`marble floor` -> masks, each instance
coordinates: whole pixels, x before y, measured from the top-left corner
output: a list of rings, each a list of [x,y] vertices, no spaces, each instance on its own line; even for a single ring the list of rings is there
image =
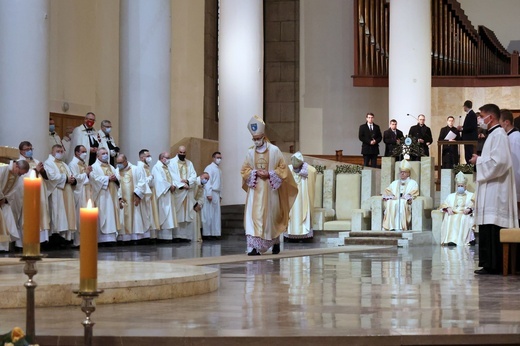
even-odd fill
[[[94,323],[94,344],[101,345],[251,345],[269,344],[274,345],[447,345],[520,345],[520,276],[477,276],[472,273],[478,263],[478,246],[449,248],[431,245],[403,248],[389,247],[373,250],[295,257],[220,264],[220,288],[215,292],[191,297],[149,302],[99,305],[92,316]],[[202,244],[178,244],[100,248],[99,260],[149,262],[188,258],[242,254],[245,250],[243,241],[235,239],[206,241]],[[37,308],[36,325],[39,345],[82,345],[83,328],[80,324],[84,317],[78,307]],[[0,316],[0,333],[4,326],[25,325],[25,309],[2,309]],[[286,244],[284,251],[330,246],[323,242]],[[49,251],[49,257],[72,258],[79,256],[76,250]]]

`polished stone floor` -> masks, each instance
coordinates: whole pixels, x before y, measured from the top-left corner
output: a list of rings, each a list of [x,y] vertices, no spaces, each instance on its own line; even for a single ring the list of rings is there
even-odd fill
[[[284,345],[292,344],[411,345],[456,344],[520,344],[520,276],[475,276],[472,271],[477,268],[479,246],[449,248],[432,245],[406,248],[388,247],[376,250],[349,252],[347,246],[344,253],[276,259],[220,264],[220,288],[216,292],[192,297],[150,302],[100,305],[93,315],[96,344],[141,345],[152,344],[213,345],[263,344]],[[149,246],[131,246],[100,249],[99,259],[118,261],[168,261],[172,259],[240,254],[246,250],[241,240],[206,241],[202,244],[180,244]],[[81,341],[83,313],[77,307],[37,308],[37,335],[43,335],[40,344],[76,344]],[[3,309],[0,315],[0,326],[25,324],[25,309]],[[285,244],[285,250],[330,246],[323,242]],[[79,256],[76,250],[49,251],[49,257],[69,258]]]

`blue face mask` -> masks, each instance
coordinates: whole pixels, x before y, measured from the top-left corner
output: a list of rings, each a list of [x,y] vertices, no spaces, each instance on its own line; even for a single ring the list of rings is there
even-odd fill
[[[29,158],[32,158],[33,156],[33,152],[32,150],[28,150],[25,152],[25,156]]]
[[[108,154],[102,154],[101,157],[101,161],[105,163],[109,162],[108,161]]]
[[[206,184],[208,181],[207,179],[202,179],[201,182],[202,185]]]
[[[460,194],[464,194],[466,189],[464,188],[466,187],[460,186],[458,187],[457,188],[457,193]]]
[[[49,125],[49,130],[51,133],[55,132],[55,125]]]
[[[119,170],[123,170],[125,168],[124,165],[125,164],[121,164],[119,163],[118,162],[117,167]]]

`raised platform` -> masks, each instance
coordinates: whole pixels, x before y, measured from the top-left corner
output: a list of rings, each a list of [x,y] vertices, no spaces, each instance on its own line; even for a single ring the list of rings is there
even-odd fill
[[[99,304],[107,304],[159,300],[191,296],[208,293],[217,290],[219,286],[219,269],[208,267],[179,264],[152,262],[145,263],[141,262],[98,261],[98,288],[105,290],[95,301]],[[75,259],[45,259],[37,264],[38,273],[33,279],[38,285],[35,291],[35,301],[37,307],[78,305],[82,302],[72,291],[79,288],[79,261]],[[23,284],[27,281],[27,276],[23,272],[24,264],[17,259],[11,258],[0,258],[0,296],[4,297],[0,301],[0,308],[20,308],[26,306],[26,289]]]

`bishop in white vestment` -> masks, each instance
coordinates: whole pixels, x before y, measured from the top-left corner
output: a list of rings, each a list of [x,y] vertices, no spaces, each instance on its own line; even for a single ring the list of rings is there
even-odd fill
[[[419,188],[417,182],[410,177],[411,166],[407,160],[402,160],[400,166],[400,179],[393,181],[384,191],[383,197],[385,208],[383,222],[383,229],[388,231],[397,230],[401,231],[411,229],[411,206],[413,199],[419,195]]]
[[[156,194],[154,177],[152,173],[152,167],[150,166],[152,161],[152,157],[148,149],[142,149],[139,153],[139,161],[137,162],[137,166],[142,168],[145,171],[147,188],[144,199],[141,203],[143,203],[143,213],[146,212],[146,216],[149,220],[150,224],[150,239],[157,239],[157,232],[160,227],[159,223],[157,195]]]
[[[159,155],[159,159],[152,169],[157,197],[159,224],[159,229],[157,233],[157,237],[158,241],[171,241],[173,238],[173,230],[177,225],[177,220],[175,204],[175,199],[173,193],[176,188],[173,181],[170,165],[170,155],[168,152],[164,152]]]
[[[68,241],[72,240],[77,229],[74,197],[73,190],[73,186],[76,185],[76,181],[68,166],[62,161],[64,154],[62,146],[57,144],[52,147],[52,152],[44,163],[45,170],[49,179],[45,181],[47,188],[47,193],[49,202],[49,206],[51,218],[51,234],[58,234],[63,238]]]
[[[254,147],[249,149],[241,169],[242,185],[247,194],[245,207],[244,224],[247,240],[248,256],[255,256],[265,252],[272,247],[272,253],[276,254],[280,252],[279,236],[287,229],[290,210],[298,193],[298,189],[292,175],[287,166],[282,153],[276,146],[268,142],[264,134],[265,124],[261,118],[254,116],[247,125],[253,137]]]
[[[203,230],[202,235],[206,237],[221,237],[221,201],[222,197],[221,193],[222,189],[222,182],[221,178],[222,172],[219,166],[223,157],[219,151],[212,154],[213,162],[206,167],[204,171],[209,174],[209,180],[204,186],[205,203],[201,213],[203,221],[202,226]]]
[[[114,167],[109,164],[109,156],[106,148],[100,148],[97,152],[97,160],[92,166],[92,171],[89,178],[91,189],[91,194],[96,206],[99,210],[98,223],[98,243],[116,243],[118,233],[121,229],[121,225],[119,215],[119,198],[118,191],[120,183],[119,178]]]
[[[287,232],[283,235],[290,239],[301,239],[313,237],[312,220],[312,215],[314,207],[314,201],[316,174],[316,169],[304,161],[304,158],[300,151],[291,156],[291,164],[289,168],[298,187],[298,194],[292,207],[290,213],[290,217]]]
[[[475,238],[473,230],[475,223],[473,215],[474,203],[474,194],[466,190],[467,180],[463,173],[459,172],[455,178],[457,186],[457,191],[447,196],[446,200],[441,204],[439,209],[445,212],[441,228],[441,245],[450,246],[474,245]]]

